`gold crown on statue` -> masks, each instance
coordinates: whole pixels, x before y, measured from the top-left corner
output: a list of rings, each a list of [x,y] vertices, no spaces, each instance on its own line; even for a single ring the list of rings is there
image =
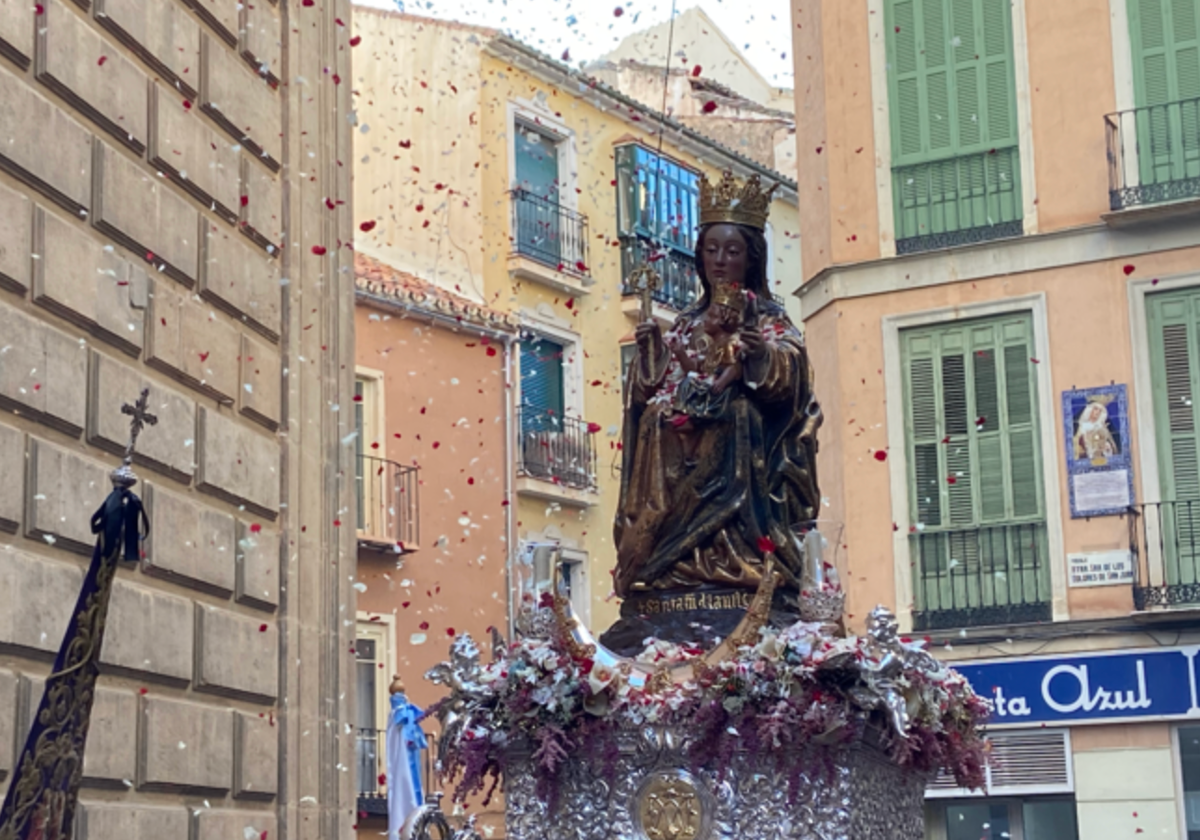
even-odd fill
[[[744,308],[745,304],[745,298],[741,287],[736,284],[716,284],[712,290],[712,301],[714,304],[723,305],[740,310]]]
[[[732,173],[726,170],[715,187],[705,177],[700,180],[700,226],[716,223],[733,223],[764,230],[769,213],[772,194],[779,187],[778,182],[764,191],[758,174],[752,175],[740,188]]]

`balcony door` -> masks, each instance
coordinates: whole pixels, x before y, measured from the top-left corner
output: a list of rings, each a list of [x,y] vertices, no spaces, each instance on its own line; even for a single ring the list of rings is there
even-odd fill
[[[1159,528],[1164,581],[1168,587],[1193,588],[1200,582],[1200,418],[1195,400],[1200,393],[1200,287],[1148,296],[1147,304],[1154,406],[1161,501],[1157,511],[1148,505],[1144,515]]]
[[[1023,223],[1011,0],[889,0],[885,3],[890,112],[895,232],[898,254],[1023,234]]]
[[[1007,316],[903,330],[902,335],[912,552],[914,559],[914,621],[918,630],[1045,620],[1052,618],[1036,385],[1031,359],[1036,357],[1029,312]]]
[[[515,222],[518,251],[546,262],[557,264],[562,260],[560,202],[559,144],[556,138],[520,120],[515,123],[514,156],[516,188],[514,195]]]
[[[1128,0],[1135,91],[1138,168],[1141,186],[1175,185],[1175,189],[1163,192],[1166,198],[1200,194],[1200,33],[1200,0]],[[1182,189],[1188,182],[1193,185],[1191,190]]]

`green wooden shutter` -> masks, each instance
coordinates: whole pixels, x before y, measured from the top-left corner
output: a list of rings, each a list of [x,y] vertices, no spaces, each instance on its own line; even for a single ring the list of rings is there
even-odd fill
[[[1185,178],[1200,177],[1200,12],[1200,0],[1128,0],[1136,101],[1139,109],[1136,116],[1138,160],[1142,184],[1164,183]]]
[[[1200,349],[1197,337],[1197,324],[1200,320],[1200,293],[1194,292],[1151,296],[1148,300],[1153,375],[1151,380],[1159,385],[1153,391],[1162,498],[1167,501],[1200,499],[1200,463],[1195,398],[1200,392]]]
[[[1148,298],[1148,312],[1153,388],[1161,497],[1165,503],[1161,514],[1165,578],[1168,584],[1189,583],[1200,579],[1200,507],[1196,503],[1200,498],[1200,427],[1195,400],[1200,391],[1200,290],[1155,295]]]
[[[889,0],[886,6],[896,233],[897,241],[976,228],[992,228],[1019,221],[1022,217],[1010,0]]]
[[[911,509],[917,528],[912,541],[914,562],[914,605],[920,626],[946,626],[929,617],[940,613],[960,616],[968,610],[984,624],[1029,619],[1028,605],[1047,603],[1049,587],[1035,380],[1031,358],[1035,357],[1030,314],[1020,313],[1004,317],[905,330],[901,337]]]
[[[912,516],[927,529],[965,527],[1041,519],[1044,515],[1035,378],[1030,359],[1034,356],[1031,317],[1025,313],[1000,318],[904,331],[902,341]]]
[[[528,430],[561,430],[564,411],[563,345],[544,338],[533,338],[521,343],[521,400],[523,415],[522,425]]]

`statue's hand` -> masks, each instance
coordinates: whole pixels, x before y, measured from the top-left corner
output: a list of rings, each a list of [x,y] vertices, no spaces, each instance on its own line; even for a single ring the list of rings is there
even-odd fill
[[[764,358],[767,353],[766,343],[761,331],[756,325],[743,328],[740,332],[740,339],[742,347],[742,358],[748,361],[755,361]]]
[[[662,345],[663,337],[661,329],[657,321],[652,320],[638,323],[635,332],[638,347],[643,356],[650,358],[656,358]]]

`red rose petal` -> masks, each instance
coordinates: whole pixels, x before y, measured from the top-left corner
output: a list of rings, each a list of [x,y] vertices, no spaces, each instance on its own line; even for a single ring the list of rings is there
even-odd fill
[[[447,628],[447,635],[451,637],[453,637],[457,634],[455,630],[452,626],[451,628]]]
[[[591,434],[595,434],[601,431],[601,424],[594,422],[589,422],[588,424],[587,431]]]
[[[375,228],[377,223],[373,220],[369,220],[361,223],[359,227],[362,232],[368,232]]]
[[[327,252],[326,247],[319,245],[314,245],[311,250],[314,255],[320,256],[324,256]]]
[[[249,195],[241,195],[240,198],[240,204],[244,207],[248,205],[249,201]]]
[[[957,480],[955,476],[948,476],[947,479],[947,483],[951,485],[952,485],[956,484],[956,480]]]
[[[882,462],[887,459],[887,452],[884,450],[878,450],[874,453],[874,457],[877,461]]]
[[[621,17],[624,13],[624,9],[621,7],[616,7],[613,13],[614,17]]]
[[[486,352],[489,357],[494,357],[497,353],[496,347],[490,347],[490,346],[486,348]]]
[[[250,532],[255,534],[260,533],[262,528],[261,524],[256,522],[250,525]]]
[[[776,546],[773,541],[769,536],[764,536],[757,539],[757,546],[759,551],[764,554],[771,553],[776,550]]]
[[[702,112],[706,114],[710,114],[714,112],[718,107],[716,102],[711,100],[704,103],[702,107]]]
[[[1127,264],[1123,268],[1123,273],[1127,276],[1131,275],[1135,270],[1135,266],[1131,264]]]
[[[702,73],[702,66],[698,64],[693,67],[691,75],[694,77],[699,77]]]
[[[340,519],[335,519],[333,522],[333,526],[336,527],[340,527],[342,523],[341,523]]]
[[[419,629],[423,631],[428,630],[430,624],[426,621],[422,621],[419,625]]]
[[[355,47],[360,44],[362,40],[361,36],[354,36],[349,40],[349,44],[351,47]]]
[[[98,60],[98,66],[103,66],[107,59],[107,56],[102,55]]]
[[[259,632],[266,632],[269,626],[265,623],[261,624],[260,623]]]

